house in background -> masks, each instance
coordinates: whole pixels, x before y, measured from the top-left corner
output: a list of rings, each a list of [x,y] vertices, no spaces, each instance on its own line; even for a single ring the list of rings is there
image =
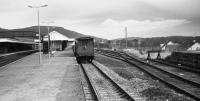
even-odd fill
[[[195,43],[186,50],[200,51],[200,43],[197,42]]]
[[[168,45],[167,43],[165,50],[170,52],[175,51],[179,51],[180,49],[180,44],[176,43],[174,43],[170,41],[169,43],[168,41]]]
[[[180,44],[172,42],[173,41],[169,41],[163,44],[160,44],[160,49],[164,51],[169,51],[170,52],[175,51],[179,51],[180,49]]]
[[[161,50],[165,50],[166,46],[166,44],[160,44],[160,48]]]
[[[168,52],[177,51],[192,51],[190,50],[195,51],[200,51],[200,43],[196,42],[196,43],[188,41],[186,41],[180,44],[178,43],[174,43],[171,41],[165,43],[164,44],[160,44],[160,49],[164,51],[170,51]]]

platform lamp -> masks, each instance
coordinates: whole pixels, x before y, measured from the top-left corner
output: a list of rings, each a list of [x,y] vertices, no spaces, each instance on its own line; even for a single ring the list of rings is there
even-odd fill
[[[37,8],[37,12],[38,22],[38,26],[39,40],[39,63],[40,65],[42,61],[41,52],[41,36],[40,29],[40,25],[39,20],[40,22],[39,15],[39,8],[43,7],[47,7],[48,5],[34,6],[32,6],[28,5],[29,8]]]
[[[41,23],[46,23],[47,25],[48,33],[47,31],[48,35],[48,51],[49,57],[50,59],[51,51],[51,45],[50,41],[51,43],[50,36],[50,28],[49,24],[54,23],[54,21],[46,21]]]

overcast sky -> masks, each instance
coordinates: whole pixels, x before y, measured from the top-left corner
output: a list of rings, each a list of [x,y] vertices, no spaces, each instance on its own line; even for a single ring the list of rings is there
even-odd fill
[[[48,7],[40,8],[40,22],[49,21],[53,21],[56,22],[49,25],[56,26],[60,26],[70,30],[76,31],[87,35],[91,35],[108,39],[120,38],[125,36],[124,31],[124,27],[127,27],[128,31],[128,37],[149,37],[166,36],[179,35],[196,36],[200,34],[200,0],[0,0],[0,27],[10,29],[20,28],[32,26],[37,24],[37,10],[26,7],[29,5],[36,6],[46,4],[48,5]],[[42,23],[41,23],[41,25],[47,25]]]

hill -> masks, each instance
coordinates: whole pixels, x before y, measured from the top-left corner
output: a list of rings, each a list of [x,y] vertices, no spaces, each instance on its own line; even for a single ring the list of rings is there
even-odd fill
[[[130,40],[141,39],[140,37],[127,37],[127,40]],[[118,39],[113,39],[113,41],[116,40],[114,41],[121,40],[125,40],[125,38],[116,38]]]
[[[85,36],[87,36],[74,31],[68,30],[62,27],[49,26],[50,30],[49,31],[56,31],[70,38],[76,38]],[[13,29],[13,31],[33,31],[38,32],[38,26],[34,26],[30,27],[23,28],[17,29]],[[40,32],[42,36],[46,35],[48,33],[48,26],[40,26]]]
[[[167,42],[170,41],[174,42],[175,43],[188,45],[187,44],[193,43],[194,39],[196,42],[200,42],[200,36],[193,37],[191,36],[169,36],[167,37],[159,37],[147,38],[143,38],[142,41],[141,46],[159,46],[159,45]]]
[[[199,42],[200,44],[200,36],[193,37],[191,36],[169,36],[165,37],[160,37],[144,38],[138,38],[132,37],[134,38],[128,38],[128,47],[131,47],[138,46],[140,42],[140,47],[153,47],[160,46],[160,44],[167,43],[165,42],[171,41],[175,43],[177,43],[185,46],[189,46],[194,43],[194,41],[195,39],[195,42]],[[120,41],[122,45],[124,42],[125,44],[125,38],[121,38],[123,39],[116,39],[111,41]]]
[[[0,28],[0,31],[6,31],[7,29]]]
[[[104,40],[108,41],[105,39],[93,36],[86,35],[70,30],[66,29],[62,27],[52,26],[40,26],[41,37],[42,36],[43,36],[47,34],[48,32],[48,27],[50,28],[49,31],[56,31],[70,38],[87,37],[86,36],[92,37],[96,40],[102,40],[106,41]],[[38,26],[32,26],[30,27],[22,28],[9,30],[7,29],[0,28],[0,31],[7,31],[5,30],[10,31],[33,31],[38,32]]]

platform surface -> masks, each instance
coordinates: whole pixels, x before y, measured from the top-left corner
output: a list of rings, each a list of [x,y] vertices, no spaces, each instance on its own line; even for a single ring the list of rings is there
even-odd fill
[[[38,53],[33,54],[26,57],[8,65],[3,68],[5,69],[0,69],[0,101],[82,101],[84,100],[81,83],[80,82],[80,75],[78,65],[76,61],[75,62],[75,57],[73,56],[71,48],[68,49],[64,51],[56,52],[54,57],[49,58],[47,54],[42,57],[42,65],[39,65],[38,59]]]

